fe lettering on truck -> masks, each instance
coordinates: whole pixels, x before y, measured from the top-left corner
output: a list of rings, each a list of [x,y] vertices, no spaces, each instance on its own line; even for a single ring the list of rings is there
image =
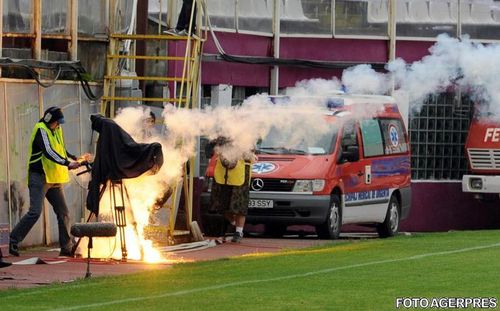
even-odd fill
[[[484,142],[486,142],[489,140],[492,142],[499,142],[500,140],[500,128],[487,128],[485,134],[484,138]]]

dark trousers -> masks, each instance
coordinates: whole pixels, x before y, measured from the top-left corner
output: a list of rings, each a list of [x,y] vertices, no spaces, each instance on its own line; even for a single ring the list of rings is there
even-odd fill
[[[193,0],[183,0],[183,4],[181,8],[180,15],[179,13],[176,29],[180,31],[183,30],[189,31],[189,23],[193,4]],[[195,9],[193,17],[192,30],[190,31],[194,32],[195,30],[196,8]]]
[[[59,236],[59,243],[62,250],[71,250],[72,245],[69,233],[69,212],[66,203],[62,187],[62,184],[47,184],[45,178],[45,174],[30,172],[28,185],[30,198],[30,207],[28,213],[23,216],[20,221],[11,232],[10,237],[11,243],[18,244],[23,240],[32,228],[39,218],[43,209],[44,198],[46,198],[52,206],[57,217]]]

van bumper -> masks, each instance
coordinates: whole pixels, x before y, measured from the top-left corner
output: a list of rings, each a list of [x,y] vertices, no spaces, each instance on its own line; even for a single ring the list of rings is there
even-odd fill
[[[330,195],[318,195],[294,193],[260,192],[250,192],[250,199],[263,200],[273,200],[273,208],[249,208],[245,223],[254,224],[264,224],[281,223],[289,225],[301,225],[299,224],[316,225],[321,224],[325,222],[328,212],[330,204]],[[202,193],[201,197],[202,213],[204,216],[213,217],[218,214],[209,212],[210,197],[210,193]]]

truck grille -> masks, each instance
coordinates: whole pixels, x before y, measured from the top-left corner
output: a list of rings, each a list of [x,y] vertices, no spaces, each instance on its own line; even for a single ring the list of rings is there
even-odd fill
[[[483,170],[500,169],[500,149],[484,149],[471,148],[467,149],[469,157],[471,166],[472,169]]]
[[[264,184],[262,189],[258,190],[259,191],[268,191],[287,192],[291,192],[293,189],[295,182],[295,180],[289,179],[267,179],[261,178]],[[252,186],[255,184],[255,179],[253,178],[251,183],[250,190],[255,191],[256,191],[256,188]]]

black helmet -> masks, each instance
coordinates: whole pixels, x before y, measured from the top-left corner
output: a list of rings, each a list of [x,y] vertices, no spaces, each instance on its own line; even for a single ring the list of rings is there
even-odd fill
[[[44,113],[44,115],[41,121],[46,122],[44,123],[49,124],[56,121],[60,124],[62,124],[65,122],[64,117],[62,110],[58,107],[53,106],[53,107],[48,108]]]

